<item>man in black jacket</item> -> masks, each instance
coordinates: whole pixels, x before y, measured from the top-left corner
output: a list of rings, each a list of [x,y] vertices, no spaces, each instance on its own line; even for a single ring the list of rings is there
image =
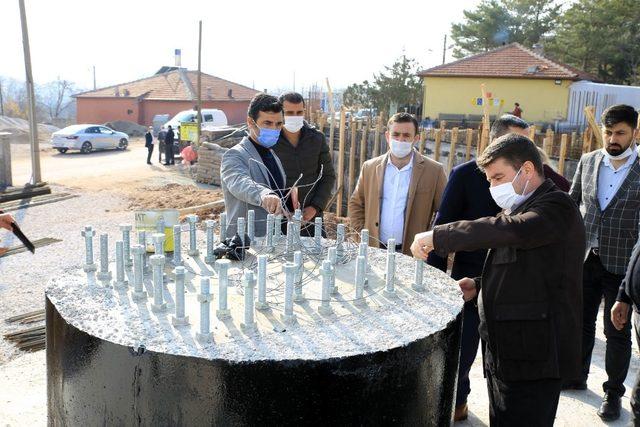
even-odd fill
[[[496,216],[438,225],[432,231],[416,234],[411,252],[418,258],[425,259],[431,248],[442,257],[451,252],[489,249],[481,278],[463,278],[458,282],[467,301],[476,297],[480,320],[479,330],[484,346],[485,373],[489,390],[491,426],[531,425],[540,426],[553,426],[558,403],[562,381],[576,378],[580,371],[582,296],[582,256],[585,244],[585,230],[579,210],[567,194],[559,190],[551,180],[544,179],[542,162],[535,144],[527,138],[516,134],[510,134],[494,140],[476,162],[484,170],[490,185],[491,196],[504,211]]]
[[[174,158],[173,147],[174,145],[175,135],[171,125],[169,125],[165,138],[164,142],[165,148],[165,161],[164,165],[175,165]]]
[[[630,318],[630,308],[632,304],[635,312],[634,321],[635,326],[636,342],[640,347],[640,238],[636,243],[629,262],[625,276],[620,286],[617,298],[617,302],[613,305],[610,315],[611,321],[615,328],[620,331],[624,329]],[[630,398],[632,411],[631,421],[636,426],[640,424],[640,370],[637,374]]]
[[[154,127],[150,126],[145,134],[145,147],[146,147],[148,151],[147,160],[147,164],[152,164],[151,161],[151,156],[154,148],[152,130],[153,132],[153,128]]]
[[[280,96],[279,100],[283,107],[285,123],[279,139],[273,150],[281,161],[287,178],[286,186],[291,188],[297,181],[298,193],[298,200],[303,211],[303,219],[305,225],[301,232],[302,235],[313,235],[313,223],[315,217],[321,216],[332,194],[332,190],[336,179],[335,173],[325,136],[319,131],[309,126],[304,120],[305,107],[304,100],[300,93],[290,92]]]

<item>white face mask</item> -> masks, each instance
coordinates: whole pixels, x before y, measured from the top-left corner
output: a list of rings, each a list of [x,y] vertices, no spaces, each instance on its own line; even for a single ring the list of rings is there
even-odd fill
[[[518,194],[514,188],[513,183],[518,177],[522,169],[520,168],[513,180],[509,182],[495,186],[490,187],[490,193],[496,204],[503,209],[510,209],[515,206],[519,205],[529,197],[526,193],[526,189],[530,181],[527,181],[523,190],[523,194]]]
[[[393,139],[390,139],[390,146],[391,152],[395,157],[399,158],[403,158],[409,155],[412,151],[413,143],[411,142],[406,142]]]
[[[304,116],[285,116],[284,119],[285,123],[284,124],[285,129],[291,133],[295,133],[299,131],[303,126],[304,118]]]
[[[620,160],[625,159],[632,155],[633,151],[632,147],[634,144],[632,143],[626,150],[618,155],[612,155],[604,148],[602,148],[602,152],[605,156],[611,160]]]

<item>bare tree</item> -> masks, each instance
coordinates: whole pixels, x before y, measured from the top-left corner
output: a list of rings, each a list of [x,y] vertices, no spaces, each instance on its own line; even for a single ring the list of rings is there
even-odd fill
[[[41,102],[48,114],[51,121],[59,118],[66,108],[67,109],[72,102],[71,95],[75,89],[74,85],[72,82],[58,78],[58,79],[43,86],[40,92],[41,94]]]

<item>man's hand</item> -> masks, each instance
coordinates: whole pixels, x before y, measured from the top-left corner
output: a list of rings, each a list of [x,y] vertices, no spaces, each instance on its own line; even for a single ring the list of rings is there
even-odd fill
[[[308,222],[314,218],[318,212],[316,208],[312,206],[307,206],[303,211],[303,221]]]
[[[465,302],[469,301],[476,297],[477,293],[476,285],[474,280],[470,278],[465,277],[457,282],[460,288],[463,293],[463,298]]]
[[[282,213],[282,207],[280,198],[274,194],[268,194],[263,196],[261,205],[268,213],[277,215]]]
[[[627,321],[628,322],[630,305],[626,303],[618,301],[613,306],[611,310],[611,321],[617,330],[622,330]]]
[[[12,228],[11,224],[15,222],[14,218],[9,214],[5,213],[1,214],[0,215],[0,227],[6,229],[10,231],[12,230]]]
[[[433,231],[426,231],[428,232],[417,233],[414,238],[413,242],[410,249],[414,257],[422,260],[426,260],[429,252],[433,249]]]

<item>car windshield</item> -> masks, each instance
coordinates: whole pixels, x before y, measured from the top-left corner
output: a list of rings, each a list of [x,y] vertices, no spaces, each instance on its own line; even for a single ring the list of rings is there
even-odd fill
[[[59,132],[63,134],[73,134],[82,131],[87,128],[87,125],[71,125],[60,130]]]
[[[177,115],[176,114],[175,120],[179,122],[185,122],[193,120],[193,119],[195,116],[195,114],[191,112],[184,112]]]

